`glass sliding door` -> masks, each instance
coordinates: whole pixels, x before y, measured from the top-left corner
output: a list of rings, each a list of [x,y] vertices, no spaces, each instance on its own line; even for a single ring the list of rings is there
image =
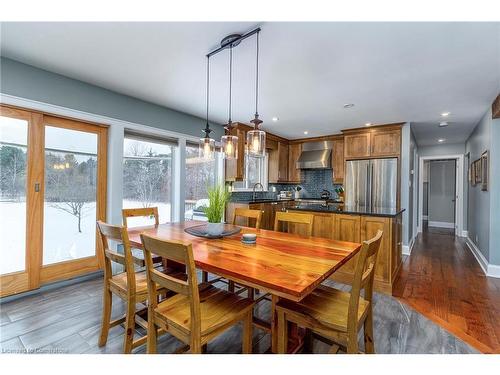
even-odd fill
[[[31,196],[28,198],[28,188],[30,184],[28,170],[29,152],[28,154],[29,136],[32,126],[30,113],[5,107],[0,107],[0,250],[0,297],[28,290],[30,285],[30,276],[29,271],[30,267],[31,249],[27,246],[28,220],[28,206]]]
[[[45,116],[44,121],[45,138],[44,157],[44,185],[43,248],[41,281],[51,281],[98,269],[99,265],[97,248],[98,244],[96,234],[96,220],[105,220],[104,212],[106,184],[105,177],[106,159],[103,153],[106,129],[99,126],[55,117]]]
[[[172,174],[174,149],[177,145],[175,140],[164,139],[134,134],[126,133],[124,141],[123,176],[123,199],[122,208],[129,208],[158,207],[160,223],[172,221],[173,172]],[[128,219],[128,224],[130,227],[154,224],[154,218],[137,217]]]

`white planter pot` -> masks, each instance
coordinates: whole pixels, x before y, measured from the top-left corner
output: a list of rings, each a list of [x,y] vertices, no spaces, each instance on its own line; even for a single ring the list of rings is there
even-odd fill
[[[207,223],[207,231],[209,235],[214,236],[218,236],[222,234],[224,229],[224,223],[209,223],[211,222]]]

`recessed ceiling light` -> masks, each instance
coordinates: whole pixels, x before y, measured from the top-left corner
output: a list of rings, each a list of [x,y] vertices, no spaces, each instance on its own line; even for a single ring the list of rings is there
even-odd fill
[[[450,112],[444,112],[440,114],[442,115],[440,116],[444,117],[448,117],[450,114]]]
[[[443,121],[439,123],[439,127],[444,127],[448,126],[448,122],[444,121]]]
[[[438,139],[439,144],[440,143],[442,143],[446,140],[444,139],[440,138],[442,139]]]
[[[275,116],[276,117],[272,117],[272,121],[275,122],[276,122],[280,119],[279,118]]]
[[[370,126],[373,124],[371,123],[367,122],[369,123],[365,123],[365,126]]]
[[[348,104],[344,104],[343,107],[344,108],[350,108],[354,107],[354,104],[350,103],[346,103]]]
[[[304,133],[303,131],[304,135],[308,135],[308,131],[304,131]]]

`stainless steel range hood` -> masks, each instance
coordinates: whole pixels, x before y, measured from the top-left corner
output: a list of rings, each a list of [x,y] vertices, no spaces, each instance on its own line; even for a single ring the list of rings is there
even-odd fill
[[[302,152],[295,166],[299,169],[332,169],[331,159],[332,155],[333,142],[329,141],[322,141],[320,142],[306,142],[302,144]]]

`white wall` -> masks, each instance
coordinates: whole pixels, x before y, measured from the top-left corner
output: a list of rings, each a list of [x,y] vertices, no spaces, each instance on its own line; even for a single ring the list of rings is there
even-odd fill
[[[455,220],[455,205],[454,201],[455,197],[455,171],[456,169],[455,160],[444,160],[440,161],[430,161],[428,206],[428,216],[429,224],[439,226],[437,223],[448,224],[453,224]]]

